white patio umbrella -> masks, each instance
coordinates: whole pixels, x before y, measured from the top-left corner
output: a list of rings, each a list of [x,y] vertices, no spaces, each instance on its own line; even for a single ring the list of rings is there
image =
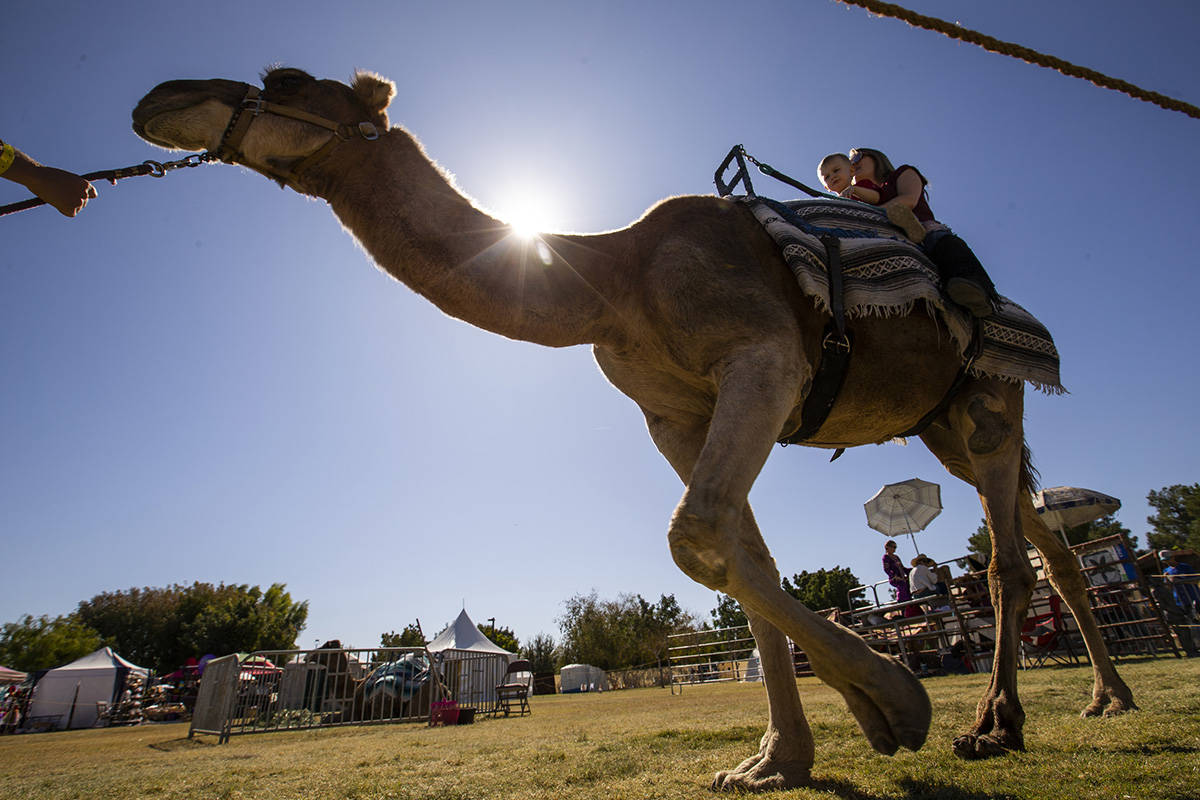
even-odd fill
[[[1065,544],[1067,542],[1066,529],[1090,522],[1112,513],[1121,507],[1121,500],[1099,492],[1084,488],[1060,486],[1044,489],[1033,493],[1033,503],[1038,514],[1048,527],[1059,532]]]
[[[868,526],[891,538],[907,532],[915,549],[919,552],[913,534],[924,529],[942,510],[939,485],[915,478],[883,486],[873,497],[864,504]]]

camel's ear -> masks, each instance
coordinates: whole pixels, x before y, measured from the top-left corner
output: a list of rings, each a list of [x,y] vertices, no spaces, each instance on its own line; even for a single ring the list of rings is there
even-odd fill
[[[357,71],[352,87],[355,93],[366,106],[374,112],[381,113],[387,108],[395,92],[395,84],[371,72]]]

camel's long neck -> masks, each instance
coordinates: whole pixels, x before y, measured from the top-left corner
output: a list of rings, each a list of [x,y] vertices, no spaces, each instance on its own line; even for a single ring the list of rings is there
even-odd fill
[[[361,143],[330,159],[328,183],[321,192],[342,222],[358,238],[380,266],[452,316],[508,337],[553,346],[598,342],[611,331],[613,314],[606,298],[611,296],[615,261],[599,249],[585,245],[606,237],[551,237],[544,248],[512,236],[508,228],[472,206],[429,161],[414,140],[402,129],[393,129],[378,141]],[[550,254],[548,265],[538,254]]]

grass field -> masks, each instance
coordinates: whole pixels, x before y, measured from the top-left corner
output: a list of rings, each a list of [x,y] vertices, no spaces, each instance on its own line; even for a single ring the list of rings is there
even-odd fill
[[[209,737],[188,740],[186,723],[15,736],[0,738],[0,797],[34,800],[157,798],[371,798],[469,800],[496,798],[544,798],[548,800],[603,800],[706,797],[713,772],[731,767],[755,750],[765,722],[765,697],[760,685],[724,684],[687,688],[681,696],[659,689],[534,698],[532,715],[449,728],[396,725],[240,736],[221,746]],[[779,798],[804,798],[981,800],[999,798],[1183,800],[1200,797],[1200,659],[1164,658],[1120,665],[1142,711],[1109,720],[1082,720],[1076,715],[1090,696],[1090,670],[1082,667],[1033,669],[1020,675],[1028,751],[985,762],[963,762],[950,755],[949,742],[969,721],[987,676],[953,676],[925,680],[934,704],[934,723],[924,749],[890,758],[873,753],[837,695],[815,679],[800,679],[801,692],[818,743],[813,786],[772,795]]]

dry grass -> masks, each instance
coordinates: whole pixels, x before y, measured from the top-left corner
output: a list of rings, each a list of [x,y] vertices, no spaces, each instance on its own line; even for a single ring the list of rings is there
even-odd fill
[[[681,697],[660,689],[534,698],[532,716],[447,728],[401,725],[243,736],[219,747],[211,737],[188,741],[186,723],[0,738],[0,795],[27,800],[78,798],[372,798],[468,800],[503,798],[570,800],[703,797],[712,772],[732,766],[756,749],[766,712],[761,686],[727,684],[687,689]],[[935,705],[934,725],[925,749],[887,759],[871,751],[837,695],[812,678],[799,681],[818,745],[814,786],[777,794],[778,798],[847,798],[857,800],[940,798],[947,800],[1096,798],[1178,800],[1200,796],[1200,660],[1163,659],[1121,666],[1143,711],[1111,720],[1080,720],[1076,715],[1090,693],[1090,671],[1085,668],[1043,669],[1022,673],[1022,695],[1027,711],[1027,752],[987,762],[962,763],[949,754],[949,740],[967,724],[987,676],[945,677],[925,681]]]

